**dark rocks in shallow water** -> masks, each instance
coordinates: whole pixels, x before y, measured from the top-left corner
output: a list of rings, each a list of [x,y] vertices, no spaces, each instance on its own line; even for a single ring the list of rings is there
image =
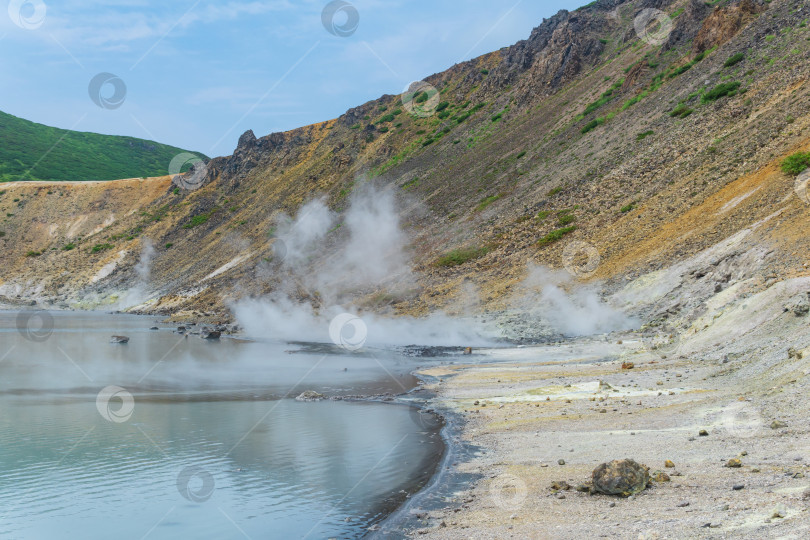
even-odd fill
[[[200,330],[199,334],[202,339],[212,340],[219,339],[221,335],[221,331],[205,328]]]
[[[117,336],[113,335],[110,340],[110,343],[117,344],[125,344],[129,342],[130,338],[126,336]]]
[[[155,331],[159,330],[159,328],[155,326],[154,326],[150,328],[150,330]]]
[[[645,490],[650,481],[649,468],[630,459],[623,459],[601,464],[592,472],[593,491],[600,493],[627,497]]]
[[[465,354],[465,348],[452,346],[428,346],[410,345],[401,348],[401,351],[404,356],[411,357],[429,357],[427,358],[435,357],[456,356],[460,354]],[[471,348],[469,354],[473,353],[472,352]]]
[[[186,332],[186,327],[184,326],[178,326],[176,331],[181,334]]]
[[[326,398],[324,395],[312,390],[308,390],[296,397],[296,401],[319,401]]]

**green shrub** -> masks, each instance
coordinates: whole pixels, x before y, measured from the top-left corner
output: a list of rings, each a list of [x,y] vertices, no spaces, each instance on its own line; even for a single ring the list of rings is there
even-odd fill
[[[395,116],[391,113],[390,113],[381,117],[377,122],[378,124],[392,122],[395,118]]]
[[[436,266],[443,267],[453,267],[461,265],[484,256],[490,251],[489,247],[472,247],[468,248],[462,248],[451,251],[439,258],[435,263]]]
[[[540,221],[544,220],[550,215],[550,211],[541,211],[537,213],[536,219]]]
[[[668,76],[670,78],[674,78],[684,73],[693,67],[694,64],[690,62],[684,65],[674,69]]]
[[[35,251],[29,251],[26,253],[26,257],[36,257],[41,256],[41,252]]]
[[[440,112],[446,109],[450,105],[449,102],[445,101],[443,101],[438,104],[436,108],[436,112]]]
[[[525,156],[527,152],[525,151],[521,151],[516,157],[516,159],[520,159]]]
[[[581,130],[581,134],[585,134],[591,131],[596,128],[599,124],[599,123],[598,119],[594,119],[586,124]]]
[[[640,141],[644,139],[649,136],[654,134],[654,131],[651,130],[647,130],[649,131],[642,132],[638,134],[637,133],[636,140]]]
[[[72,250],[76,247],[74,243],[69,243],[62,247],[63,252],[64,251],[68,251]]]
[[[549,245],[561,239],[566,235],[576,230],[576,226],[570,226],[554,230],[549,233],[538,241],[537,244],[541,247]]]
[[[485,198],[481,200],[479,204],[476,208],[476,211],[480,211],[483,210],[493,203],[501,198],[501,194],[497,195],[491,196]]]
[[[556,187],[548,191],[547,196],[550,197],[554,196],[554,195],[558,194],[563,191],[563,188],[561,187]]]
[[[91,249],[91,253],[96,253],[114,248],[114,246],[110,244],[106,243],[102,243],[104,244],[98,244],[94,246]]]
[[[805,153],[799,152],[785,158],[782,162],[781,167],[783,172],[790,175],[797,175],[803,172],[810,167],[810,153]]]
[[[733,66],[742,61],[745,57],[744,53],[740,52],[728,58],[724,64],[724,67],[729,67]]]
[[[682,103],[677,106],[674,110],[669,113],[671,117],[684,118],[688,116],[693,113],[693,109],[689,108],[687,105]]]
[[[210,214],[201,214],[192,217],[189,223],[186,224],[182,227],[186,229],[191,229],[199,225],[206,223],[210,219]]]
[[[734,82],[724,83],[718,85],[714,88],[703,95],[701,101],[705,103],[713,102],[726,96],[732,96],[737,94],[741,83],[737,81]]]
[[[627,213],[635,209],[636,205],[636,203],[632,203],[622,207],[620,210],[621,213]]]
[[[443,120],[447,118],[451,115],[451,112],[447,110],[440,111],[437,115],[439,119]]]
[[[503,114],[504,113],[499,113],[495,115],[491,118],[492,123],[493,122],[496,122],[500,120],[502,118]]]
[[[560,215],[558,219],[558,223],[561,227],[562,226],[568,225],[572,223],[577,219],[572,215],[566,213],[561,215]]]
[[[600,96],[600,98],[586,107],[583,113],[584,117],[595,111],[612,100],[614,96],[614,92],[619,89],[624,83],[624,79],[621,79],[615,83],[606,91]]]
[[[172,247],[173,247],[173,243],[166,243],[165,246],[166,249],[168,249]]]

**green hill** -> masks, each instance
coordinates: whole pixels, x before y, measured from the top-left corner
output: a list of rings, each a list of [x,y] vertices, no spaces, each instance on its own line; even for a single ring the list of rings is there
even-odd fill
[[[0,182],[27,180],[54,180],[58,181],[77,180],[109,180],[139,177],[149,177],[166,175],[172,158],[186,150],[138,138],[71,131],[42,125],[0,112]]]

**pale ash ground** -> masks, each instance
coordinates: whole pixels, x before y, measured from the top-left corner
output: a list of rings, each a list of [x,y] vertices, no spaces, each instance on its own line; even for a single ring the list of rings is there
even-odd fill
[[[808,434],[810,333],[806,311],[810,277],[784,279],[762,271],[770,254],[755,237],[756,230],[746,230],[677,266],[638,277],[611,298],[684,338],[671,340],[657,330],[581,340],[561,346],[482,351],[479,363],[438,367],[424,372],[440,381],[428,386],[439,393],[432,406],[463,413],[463,441],[481,447],[481,454],[456,468],[482,476],[440,510],[431,511],[413,535],[420,538],[454,539],[547,538],[808,538],[810,500],[802,494],[810,485],[810,438]],[[563,490],[564,499],[550,491],[551,482],[567,481],[572,487],[587,481],[598,463],[628,457],[670,475],[670,481],[656,484],[632,500]],[[729,459],[740,457],[742,468],[725,467]],[[622,362],[634,362],[634,369],[622,369]],[[787,427],[772,429],[775,419]],[[665,468],[665,460],[673,461],[675,468]]]

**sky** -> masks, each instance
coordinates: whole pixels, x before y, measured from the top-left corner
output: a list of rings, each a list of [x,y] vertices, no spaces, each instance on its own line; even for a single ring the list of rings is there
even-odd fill
[[[347,110],[385,94],[400,94],[409,84],[462,62],[527,38],[535,26],[561,9],[574,10],[588,0],[337,0],[224,0],[1,0],[9,9],[0,11],[0,110],[15,116],[61,128],[150,139],[208,155],[231,155],[241,134],[252,128],[258,137],[338,117]]]

